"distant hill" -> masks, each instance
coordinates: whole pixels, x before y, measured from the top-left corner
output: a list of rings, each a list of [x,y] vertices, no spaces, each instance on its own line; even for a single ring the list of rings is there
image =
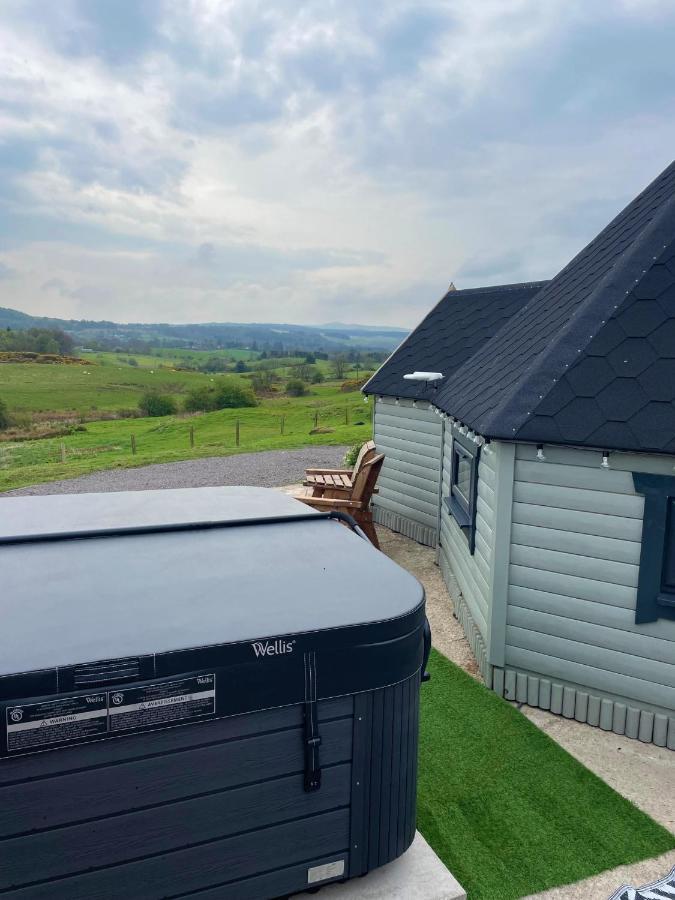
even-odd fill
[[[388,327],[332,324],[320,326],[262,323],[149,324],[65,319],[32,316],[13,309],[0,307],[0,328],[19,330],[31,328],[58,328],[71,335],[77,344],[86,347],[93,342],[124,347],[146,344],[203,349],[215,349],[221,347],[256,347],[261,350],[293,348],[306,351],[392,350],[407,334],[407,330]]]

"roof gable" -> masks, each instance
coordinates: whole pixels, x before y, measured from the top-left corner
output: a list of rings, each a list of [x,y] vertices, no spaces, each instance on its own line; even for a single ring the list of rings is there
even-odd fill
[[[675,451],[675,380],[671,361],[675,355],[675,166],[674,162],[531,300],[442,385],[434,402],[475,430],[489,437],[577,444],[612,448]],[[667,388],[660,377],[668,375]]]
[[[425,387],[417,383],[403,380],[403,376],[416,370],[441,371],[446,379],[467,361],[523,306],[539,291],[546,281],[461,290],[450,289],[447,293],[364,386],[365,393],[379,393],[392,396],[429,399],[431,395]]]

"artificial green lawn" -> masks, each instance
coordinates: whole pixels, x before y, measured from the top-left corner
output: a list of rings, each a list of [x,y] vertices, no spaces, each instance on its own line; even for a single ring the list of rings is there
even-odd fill
[[[418,800],[418,828],[467,892],[469,900],[509,900],[582,879],[604,870],[661,854],[675,847],[675,837],[610,788],[532,724],[520,712],[434,651],[428,666],[433,679],[422,686]]]

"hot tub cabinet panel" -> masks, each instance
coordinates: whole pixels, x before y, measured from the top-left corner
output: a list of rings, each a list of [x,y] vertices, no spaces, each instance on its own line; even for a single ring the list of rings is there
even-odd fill
[[[116,522],[114,534],[86,517],[79,498],[77,517],[89,535],[73,541],[63,518],[48,540],[30,531],[26,502],[15,518],[16,532],[0,538],[0,553],[12,573],[13,597],[30,604],[21,570],[14,562],[30,553],[37,567],[43,551],[56,548],[76,554],[68,589],[67,615],[58,602],[66,597],[53,583],[35,603],[55,618],[52,635],[64,634],[58,665],[0,674],[3,757],[0,761],[0,892],[15,900],[184,897],[265,900],[359,875],[402,855],[414,837],[419,688],[429,636],[419,584],[346,527],[270,496],[267,522],[219,526],[161,531],[161,510],[138,531],[138,516]],[[302,616],[302,603],[275,613],[275,604],[251,591],[243,613],[224,592],[217,605],[195,596],[191,612],[208,616],[213,643],[169,646],[169,626],[164,629],[154,652],[110,655],[104,662],[90,663],[75,650],[87,636],[87,617],[80,635],[67,628],[91,574],[86,561],[130,551],[148,564],[164,541],[183,537],[184,560],[206,533],[223,549],[246,540],[270,544],[269,557],[288,553],[309,535],[322,551],[331,546],[333,564],[352,569],[354,586],[341,588],[328,570],[323,593],[305,598],[307,631],[279,632],[275,628]],[[117,651],[152,645],[150,600],[136,616],[142,634],[113,630],[108,636]],[[211,554],[211,577],[227,565],[240,588],[232,556]],[[397,583],[387,619],[378,584],[390,587]],[[371,587],[374,618],[367,615],[369,567],[381,576]],[[247,500],[229,496],[232,519],[239,521]],[[215,489],[208,502],[227,509],[228,489]],[[313,587],[322,564],[308,561],[305,582]],[[19,643],[28,637],[24,618],[17,616]],[[130,568],[121,568],[110,578],[119,585]],[[122,619],[132,611],[122,600],[116,609]],[[216,636],[230,634],[238,641],[215,643]],[[23,646],[35,662],[40,648]],[[261,626],[261,610],[273,631]],[[51,505],[40,501],[41,516]]]

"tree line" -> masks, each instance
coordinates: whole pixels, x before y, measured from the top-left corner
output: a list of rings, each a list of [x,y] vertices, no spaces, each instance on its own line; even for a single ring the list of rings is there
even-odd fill
[[[58,329],[33,328],[25,330],[13,330],[9,328],[0,332],[0,351],[19,352],[29,352],[67,356],[73,355],[75,345],[73,339],[66,333]]]

